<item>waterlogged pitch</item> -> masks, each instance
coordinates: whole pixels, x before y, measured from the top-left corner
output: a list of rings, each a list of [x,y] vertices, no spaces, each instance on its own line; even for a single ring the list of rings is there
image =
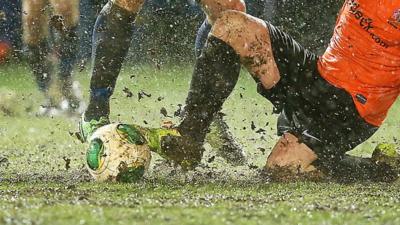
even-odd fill
[[[77,120],[61,117],[45,118],[34,115],[42,99],[34,86],[34,82],[27,69],[21,66],[9,65],[0,69],[0,224],[208,224],[400,224],[400,181],[392,184],[380,183],[352,183],[348,184],[323,182],[271,183],[259,178],[258,171],[262,167],[271,148],[277,139],[275,135],[276,115],[271,114],[272,106],[256,93],[253,81],[247,73],[243,73],[234,93],[223,108],[232,132],[244,147],[249,159],[248,165],[234,168],[218,158],[209,147],[203,160],[207,167],[185,174],[172,168],[155,155],[149,172],[143,180],[135,184],[94,183],[86,171],[85,164],[86,145],[80,143],[72,134],[77,131]],[[159,126],[163,119],[175,120],[174,113],[184,101],[190,80],[191,66],[165,66],[158,69],[155,65],[126,66],[119,80],[112,103],[112,120],[116,122],[136,123],[143,126]],[[379,142],[395,143],[399,146],[400,114],[400,102],[396,103],[383,127],[366,143],[356,149],[353,154],[368,156]],[[88,84],[87,72],[77,74],[86,97]]]

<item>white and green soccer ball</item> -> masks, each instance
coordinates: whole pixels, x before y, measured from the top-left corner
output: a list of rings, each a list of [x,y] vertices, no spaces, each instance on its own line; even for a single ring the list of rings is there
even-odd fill
[[[86,155],[87,163],[87,167],[90,173],[96,181],[129,182],[135,182],[142,178],[149,167],[151,159],[151,154],[149,146],[139,127],[132,125],[118,123],[114,123],[98,128],[89,139],[90,144]]]

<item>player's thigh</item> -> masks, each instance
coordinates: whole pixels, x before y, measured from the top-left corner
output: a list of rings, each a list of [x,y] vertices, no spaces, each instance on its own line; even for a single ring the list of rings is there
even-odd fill
[[[143,4],[145,0],[110,0],[110,1],[124,9],[130,12],[135,13],[139,12],[142,7]]]
[[[241,58],[241,62],[252,75],[261,82],[265,89],[270,89],[278,82],[280,78],[279,72],[273,55],[270,34],[265,22],[260,19],[249,15],[245,13],[234,10],[226,10],[215,22],[211,31],[212,35],[222,40],[231,46]]]
[[[50,0],[53,10],[53,14],[61,16],[63,19],[65,27],[68,28],[74,27],[78,25],[80,12],[79,9],[79,0]]]
[[[22,13],[23,39],[26,44],[33,45],[37,44],[48,36],[48,20],[47,9],[46,11],[48,5],[46,0],[23,0],[22,5]]]

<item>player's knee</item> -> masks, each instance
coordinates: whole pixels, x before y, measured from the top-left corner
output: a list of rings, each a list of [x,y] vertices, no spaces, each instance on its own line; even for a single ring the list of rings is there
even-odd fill
[[[128,11],[132,13],[138,13],[142,7],[144,0],[110,0],[111,2]]]
[[[240,56],[242,65],[248,70],[251,75],[260,80],[264,87],[264,88],[269,89],[273,87],[280,79],[277,67],[273,57],[270,37],[269,32],[264,21],[239,11],[230,10],[223,13],[221,17],[216,20],[212,29],[211,35],[229,44],[236,52]]]
[[[245,34],[252,31],[247,29],[248,23],[247,14],[238,11],[232,10],[224,11],[221,16],[216,20],[211,31],[212,35],[222,40],[231,45],[235,48],[235,44],[238,40],[246,37]]]
[[[222,15],[222,13],[228,10],[233,10],[237,11],[246,12],[246,6],[243,0],[203,0],[200,2],[201,4],[204,12],[206,13],[208,21],[212,24]]]

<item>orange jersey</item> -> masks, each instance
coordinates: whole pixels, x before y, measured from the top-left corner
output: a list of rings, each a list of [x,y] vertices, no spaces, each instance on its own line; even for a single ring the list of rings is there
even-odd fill
[[[363,118],[369,123],[376,126],[380,126],[385,118],[390,107],[396,100],[400,92],[400,0],[347,0],[344,5],[338,18],[332,39],[328,48],[322,57],[320,57],[318,64],[318,69],[322,77],[332,84],[349,92],[352,96],[358,111]]]

